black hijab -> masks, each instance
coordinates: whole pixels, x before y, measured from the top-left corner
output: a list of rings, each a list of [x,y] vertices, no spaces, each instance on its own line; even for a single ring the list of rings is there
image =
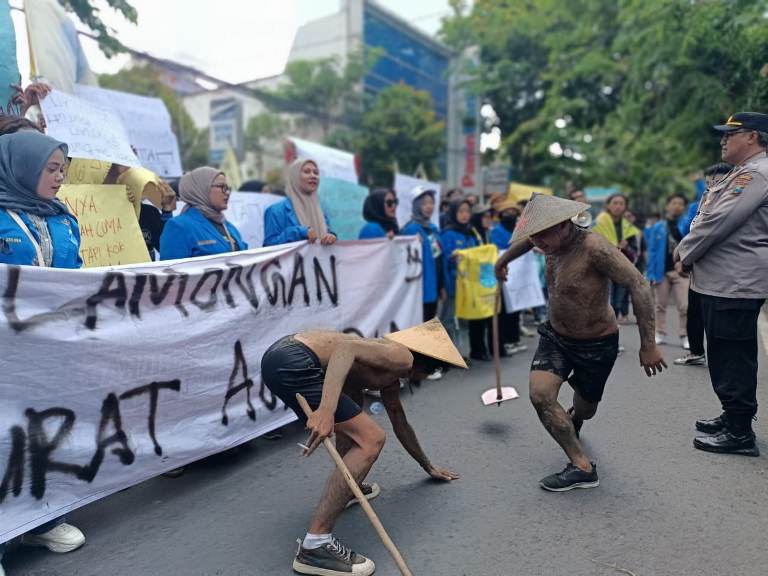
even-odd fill
[[[391,231],[399,235],[399,227],[396,218],[390,218],[386,216],[385,207],[385,200],[387,195],[391,195],[396,199],[396,195],[391,190],[380,188],[371,191],[364,201],[363,210],[363,218],[368,222],[374,222],[380,224],[387,232]]]
[[[462,205],[466,204],[471,210],[471,206],[465,198],[451,202],[447,216],[445,230],[450,230],[458,232],[468,236],[473,236],[471,221],[465,224],[462,224],[457,221],[457,215],[458,211]]]

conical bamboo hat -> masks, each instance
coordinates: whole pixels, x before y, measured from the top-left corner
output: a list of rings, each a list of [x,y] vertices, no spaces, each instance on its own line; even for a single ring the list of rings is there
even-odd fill
[[[410,350],[435,359],[440,360],[461,368],[468,368],[461,355],[454,345],[450,337],[439,320],[435,318],[417,326],[386,335],[385,338],[403,345]]]
[[[568,220],[590,208],[588,204],[583,203],[548,195],[534,193],[531,199],[527,204],[522,214],[518,219],[511,241],[512,243],[522,240]]]

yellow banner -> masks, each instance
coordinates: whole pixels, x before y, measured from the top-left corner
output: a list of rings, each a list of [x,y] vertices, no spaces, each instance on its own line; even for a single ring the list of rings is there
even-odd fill
[[[553,195],[553,190],[550,188],[525,184],[516,182],[511,182],[509,185],[507,199],[516,202],[530,199],[533,193],[537,193],[549,195]]]
[[[81,238],[80,254],[85,268],[135,263],[149,262],[150,258],[132,204],[128,201],[126,187],[122,185],[66,185],[61,187],[57,197],[68,206],[70,211],[78,220]]]

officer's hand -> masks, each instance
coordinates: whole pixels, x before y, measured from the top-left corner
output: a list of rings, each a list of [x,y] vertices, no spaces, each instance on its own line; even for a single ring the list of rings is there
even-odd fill
[[[646,349],[641,347],[639,354],[640,363],[649,378],[663,371],[663,368],[668,368],[662,354],[657,345],[654,344]]]

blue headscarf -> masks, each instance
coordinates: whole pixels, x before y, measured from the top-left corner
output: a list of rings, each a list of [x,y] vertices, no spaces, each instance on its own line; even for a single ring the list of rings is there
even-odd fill
[[[66,206],[59,199],[46,200],[37,195],[37,188],[40,177],[51,155],[58,149],[62,150],[66,159],[68,150],[67,145],[36,131],[25,130],[16,133],[0,136],[0,208],[21,211],[44,217],[68,213]]]

